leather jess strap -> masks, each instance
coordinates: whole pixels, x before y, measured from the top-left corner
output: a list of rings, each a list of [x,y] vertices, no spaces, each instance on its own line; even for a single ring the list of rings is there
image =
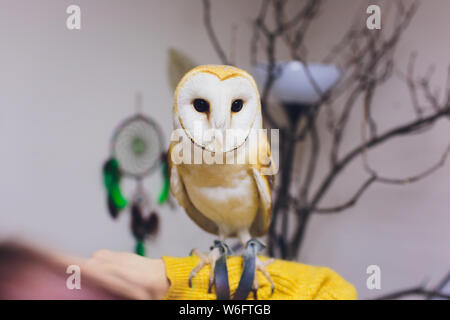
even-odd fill
[[[230,248],[223,242],[216,240],[215,239],[214,246],[210,249],[215,248],[219,248],[221,254],[220,258],[216,262],[214,272],[215,285],[217,300],[230,300],[230,293],[228,277],[228,273],[226,261],[227,257],[231,252]]]
[[[262,250],[264,246],[261,242],[256,239],[251,239],[246,245],[243,254],[243,271],[236,291],[233,296],[233,300],[245,300],[248,296],[252,288],[255,276],[256,268],[256,259],[258,252]],[[220,257],[216,262],[214,273],[215,279],[215,285],[217,300],[230,300],[230,293],[226,260],[227,256],[232,252],[225,243],[216,240],[213,247],[219,248],[221,253]],[[255,299],[256,298],[256,291],[255,294]]]
[[[262,250],[265,246],[257,239],[252,239],[247,242],[243,255],[243,271],[236,292],[234,293],[233,300],[246,300],[252,288],[255,277],[256,269],[256,259],[258,252]],[[255,299],[257,299],[256,293],[254,291]]]

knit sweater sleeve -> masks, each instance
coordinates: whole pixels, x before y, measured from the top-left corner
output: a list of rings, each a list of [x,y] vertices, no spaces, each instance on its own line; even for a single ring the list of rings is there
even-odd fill
[[[291,299],[300,300],[337,300],[345,299],[352,300],[357,298],[355,287],[329,268],[312,266],[281,260],[276,260],[266,267],[275,284],[275,292],[271,293],[270,284],[260,272],[256,273],[259,285],[258,298],[264,300],[272,299],[277,300],[287,300]],[[161,258],[165,262],[166,273],[170,283],[170,287],[165,299],[205,300],[216,299],[214,288],[210,294],[208,292],[209,266],[205,266],[193,279],[192,288],[188,287],[188,279],[190,272],[199,262],[199,258],[194,256],[186,257],[171,257],[165,256]],[[242,257],[232,256],[227,259],[227,263],[231,295],[236,290],[242,271]],[[266,257],[260,256],[261,260],[266,261]],[[247,299],[254,299],[251,293]]]

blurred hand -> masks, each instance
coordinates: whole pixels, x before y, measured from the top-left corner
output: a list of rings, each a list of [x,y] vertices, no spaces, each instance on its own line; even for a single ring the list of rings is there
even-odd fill
[[[106,289],[112,292],[129,299],[163,299],[167,292],[170,285],[166,275],[164,263],[161,259],[152,259],[143,257],[135,254],[124,252],[116,252],[105,250],[100,250],[82,264],[81,265],[81,273],[85,272],[100,285]]]
[[[129,299],[163,299],[168,290],[169,282],[166,276],[163,260],[145,258],[134,254],[122,252],[115,252],[104,250],[96,252],[91,259],[84,259],[59,253],[52,250],[45,250],[16,242],[0,243],[0,299]],[[79,267],[81,282],[80,290],[67,288],[66,284],[71,274],[66,272],[70,265],[75,265]]]

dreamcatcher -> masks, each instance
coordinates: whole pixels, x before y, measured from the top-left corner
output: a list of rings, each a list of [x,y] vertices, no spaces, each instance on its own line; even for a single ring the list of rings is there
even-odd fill
[[[148,237],[156,235],[159,223],[159,216],[152,206],[149,194],[145,189],[143,183],[144,178],[159,168],[162,170],[163,184],[157,200],[158,204],[162,204],[169,199],[169,183],[167,155],[163,150],[163,136],[157,124],[150,118],[139,113],[122,122],[114,132],[111,142],[110,151],[110,157],[103,166],[103,176],[107,194],[107,203],[109,212],[112,218],[117,218],[120,212],[128,207],[131,214],[131,231],[136,240],[136,253],[145,256],[145,241]],[[135,188],[130,199],[126,199],[121,189],[120,184],[122,178],[131,178],[135,180]]]

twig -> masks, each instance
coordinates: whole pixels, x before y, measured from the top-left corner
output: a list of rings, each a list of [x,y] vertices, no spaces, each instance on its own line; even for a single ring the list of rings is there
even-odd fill
[[[440,292],[427,290],[420,286],[419,287],[415,287],[397,291],[392,293],[375,298],[374,300],[392,300],[401,298],[407,296],[414,295],[418,295],[434,297],[438,298],[449,299],[450,301],[450,295],[444,294]]]
[[[235,24],[232,25],[231,35],[231,39],[230,56],[230,63],[231,65],[235,65],[236,63],[236,48],[237,36],[237,32],[238,26]]]
[[[364,182],[357,191],[352,198],[343,204],[337,206],[325,208],[316,208],[315,207],[314,212],[321,213],[338,213],[355,205],[364,192],[373,182],[377,181],[377,176],[373,175]]]
[[[206,30],[215,50],[223,64],[228,65],[230,64],[229,60],[228,60],[224,51],[221,46],[213,29],[211,21],[211,8],[210,1],[208,0],[203,0],[204,14],[204,22]]]
[[[422,119],[420,119],[401,125],[367,141],[367,143],[360,145],[349,152],[336,165],[329,173],[322,182],[311,203],[311,208],[315,208],[339,173],[356,157],[362,153],[365,148],[369,149],[379,145],[384,142],[394,137],[405,135],[415,132],[425,127],[433,125],[437,120],[445,116],[450,116],[450,105],[448,107],[440,111]]]

